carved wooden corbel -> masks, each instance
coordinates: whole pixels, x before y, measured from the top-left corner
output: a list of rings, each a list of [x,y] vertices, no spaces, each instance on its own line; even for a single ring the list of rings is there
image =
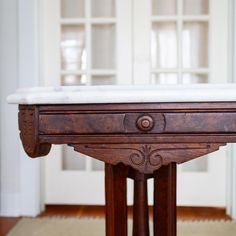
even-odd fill
[[[102,144],[104,145],[95,144],[87,145],[77,144],[69,145],[74,147],[75,151],[77,151],[84,154],[113,165],[120,163],[122,163],[135,169],[145,174],[151,174],[162,166],[170,164],[171,162],[175,162],[179,164],[190,160],[207,154],[218,150],[220,146],[226,145],[225,143],[205,144],[198,143],[200,144],[192,143],[194,144],[148,144],[144,145],[138,144]]]
[[[43,144],[39,142],[38,129],[38,110],[36,106],[26,106],[28,107],[21,106],[18,115],[20,135],[21,140],[25,151],[29,156],[33,158],[46,155],[50,152],[51,146],[51,144]]]

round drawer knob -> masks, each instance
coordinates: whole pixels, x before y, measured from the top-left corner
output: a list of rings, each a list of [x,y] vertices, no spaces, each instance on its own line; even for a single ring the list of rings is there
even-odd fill
[[[136,123],[137,126],[139,130],[144,131],[149,131],[153,128],[154,124],[153,118],[151,116],[145,115],[140,117],[139,117]]]

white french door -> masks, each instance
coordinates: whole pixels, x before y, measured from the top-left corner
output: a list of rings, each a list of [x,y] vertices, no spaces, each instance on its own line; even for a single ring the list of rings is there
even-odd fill
[[[130,14],[132,11],[132,0],[121,0],[117,1],[111,0],[98,1],[92,0],[53,0],[49,2],[45,1],[42,7],[46,32],[44,30],[44,50],[50,52],[45,54],[44,61],[44,77],[51,78],[55,80],[46,80],[46,85],[81,85],[88,86],[106,84],[131,84],[133,79],[132,72],[132,19]],[[78,153],[74,152],[72,148],[65,146],[61,147],[54,147],[49,158],[46,159],[45,168],[46,203],[57,204],[104,204],[104,175],[103,171],[104,167],[103,163],[90,158]],[[48,68],[50,64],[54,64],[52,68]]]
[[[227,0],[105,0],[45,0],[42,6],[42,47],[44,52],[42,56],[42,75],[44,79],[45,85],[84,85],[117,84],[166,84],[189,83],[222,83],[227,82]],[[104,204],[104,176],[102,163],[74,152],[70,147],[55,147],[46,161],[45,169],[46,203],[55,204]],[[190,205],[225,206],[225,149],[218,153],[178,166],[178,205]],[[132,181],[129,181],[128,202],[132,204]],[[152,204],[152,181],[149,181],[149,199]]]

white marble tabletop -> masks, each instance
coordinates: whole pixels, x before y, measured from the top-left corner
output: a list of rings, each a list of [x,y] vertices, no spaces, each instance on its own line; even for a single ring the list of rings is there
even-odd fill
[[[201,102],[224,101],[236,101],[236,84],[196,84],[194,85],[150,85],[128,86],[72,86],[50,87],[36,87],[23,89],[19,89],[7,98],[8,103],[19,104],[83,104],[106,103],[137,103],[160,102]]]

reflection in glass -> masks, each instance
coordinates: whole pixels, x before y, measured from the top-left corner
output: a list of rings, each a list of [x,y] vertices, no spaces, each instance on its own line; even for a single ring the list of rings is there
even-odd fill
[[[85,45],[85,33],[84,26],[62,26],[61,41],[61,62],[62,70],[78,70],[85,69],[86,67],[87,55]]]
[[[112,24],[108,24],[106,25],[93,25],[92,28],[92,68],[95,69],[114,69],[115,67],[116,49],[115,44],[116,46],[115,39],[115,26]]]
[[[66,145],[63,145],[62,150],[62,169],[65,170],[71,170],[69,171],[76,170],[86,170],[86,156],[77,152],[75,152],[73,148]]]
[[[208,83],[208,75],[204,74],[194,74],[186,73],[182,75],[182,83],[185,84],[189,84],[204,83]]]
[[[208,43],[209,45],[208,36],[208,23],[206,22],[187,22],[189,23],[184,23],[183,32],[183,53],[182,51],[183,57],[183,67],[186,68],[204,68],[208,67]]]
[[[115,17],[115,0],[91,0],[92,13],[92,17]]]
[[[152,83],[155,84],[177,84],[178,82],[178,75],[174,73],[161,73],[157,74],[152,74]]]
[[[154,16],[163,15],[176,15],[176,0],[152,0],[152,13]]]
[[[98,76],[93,76],[91,81],[91,85],[111,85],[116,84],[116,80],[115,77],[111,76],[103,75],[105,76],[101,75],[96,75]]]
[[[207,15],[209,12],[209,0],[184,0],[183,3],[183,11],[184,15]]]
[[[92,171],[103,171],[104,169],[104,163],[103,162],[98,160],[92,159]]]
[[[86,75],[76,75],[70,74],[72,75],[63,75],[61,78],[61,84],[64,86],[82,85],[86,85],[87,81]]]
[[[62,18],[83,18],[85,14],[85,0],[61,0],[61,14]]]
[[[207,172],[208,170],[208,161],[207,156],[203,156],[205,157],[198,158],[190,161],[183,164],[182,165],[182,171],[185,172]]]
[[[155,68],[176,68],[177,66],[177,41],[176,24],[174,23],[153,23],[152,27],[151,42],[151,53],[152,67]]]

